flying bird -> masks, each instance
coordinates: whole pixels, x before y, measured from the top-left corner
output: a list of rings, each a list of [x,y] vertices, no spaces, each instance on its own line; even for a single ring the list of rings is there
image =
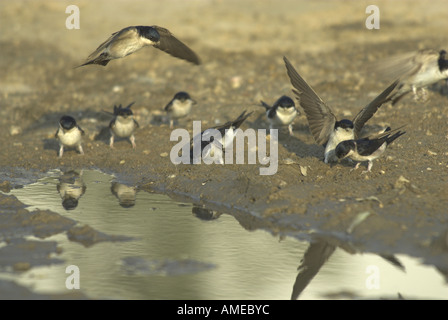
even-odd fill
[[[91,64],[96,64],[105,66],[112,60],[125,57],[147,46],[152,46],[165,52],[177,58],[185,60],[194,64],[199,65],[200,61],[199,57],[189,47],[179,40],[167,29],[157,26],[131,26],[114,33],[96,49],[93,53],[89,55],[86,62],[79,66],[79,67]]]
[[[360,133],[365,124],[385,102],[389,101],[389,95],[397,85],[398,81],[393,83],[380,94],[371,102],[362,109],[358,113],[353,120],[346,119],[338,120],[331,109],[317,94],[298,73],[291,64],[286,57],[284,57],[287,73],[294,88],[293,91],[297,99],[304,110],[307,118],[310,130],[317,144],[321,145],[325,145],[324,160],[325,163],[334,162],[338,160],[335,154],[334,150],[341,141],[358,139]]]
[[[391,101],[393,106],[395,104],[408,93],[413,92],[415,101],[419,98],[418,91],[420,88],[422,97],[427,98],[427,93],[424,88],[441,80],[446,79],[448,84],[448,60],[446,57],[447,52],[444,49],[439,51],[427,49],[407,53],[391,57],[375,62],[371,67],[372,71],[378,72],[382,77],[396,79],[400,80],[395,93],[391,95]]]

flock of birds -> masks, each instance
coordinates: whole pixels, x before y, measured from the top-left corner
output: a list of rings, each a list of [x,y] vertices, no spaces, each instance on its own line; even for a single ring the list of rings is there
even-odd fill
[[[371,171],[373,161],[382,155],[391,143],[405,133],[398,128],[393,130],[389,127],[375,134],[361,138],[360,133],[365,124],[383,104],[390,103],[394,105],[408,93],[413,92],[415,100],[426,95],[425,87],[444,79],[448,80],[448,61],[445,51],[421,50],[382,60],[377,66],[377,70],[396,80],[366,106],[352,119],[338,119],[330,108],[299,74],[286,57],[284,57],[285,66],[296,98],[305,113],[311,133],[317,144],[325,146],[324,155],[324,163],[334,162],[346,158],[357,162],[355,169],[363,162],[368,162],[367,172]],[[199,65],[201,61],[195,52],[173,35],[169,30],[156,26],[131,26],[114,33],[94,51],[80,67],[92,64],[106,66],[111,60],[123,58],[146,46],[152,46],[180,59]],[[233,141],[237,129],[252,113],[244,111],[239,117],[222,125],[204,130],[198,138],[201,144],[201,156],[216,156],[216,152],[223,150]],[[134,133],[139,126],[133,115],[131,104],[126,107],[114,106],[113,118],[109,125],[110,133],[110,147],[113,147],[115,137],[130,139],[133,148],[136,147]],[[287,126],[292,136],[292,123],[299,112],[293,100],[287,96],[282,96],[271,106],[261,100],[261,106],[265,108],[267,119],[271,128]],[[60,144],[59,157],[63,155],[64,147],[75,147],[83,155],[81,137],[84,133],[72,116],[64,115],[59,122],[59,127],[55,135]],[[188,93],[183,91],[176,94],[164,109],[170,120],[170,128],[173,128],[174,121],[188,115],[196,101],[192,99]],[[218,130],[221,134],[222,139],[207,139],[210,129]]]

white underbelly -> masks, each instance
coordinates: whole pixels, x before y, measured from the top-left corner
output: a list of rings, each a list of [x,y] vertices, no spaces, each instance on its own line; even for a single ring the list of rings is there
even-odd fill
[[[73,130],[63,133],[62,130],[59,132],[58,137],[60,141],[64,146],[68,146],[69,147],[79,145],[81,141],[81,132],[76,128],[71,129]]]

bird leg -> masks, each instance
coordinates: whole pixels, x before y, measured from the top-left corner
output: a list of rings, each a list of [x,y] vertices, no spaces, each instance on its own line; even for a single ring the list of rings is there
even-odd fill
[[[371,171],[372,165],[373,167],[373,163],[372,161],[368,161],[368,163],[367,170],[364,171],[360,174],[370,173]]]
[[[136,147],[135,139],[134,135],[131,135],[130,139],[132,146],[133,149],[137,148]]]
[[[424,88],[420,88],[420,95],[416,86],[412,86],[412,90],[414,95],[414,101],[418,101],[425,102],[428,100],[427,94],[428,96],[426,89]]]
[[[360,162],[358,162],[355,166],[355,167],[350,170],[350,173],[353,171],[357,170],[359,168]]]

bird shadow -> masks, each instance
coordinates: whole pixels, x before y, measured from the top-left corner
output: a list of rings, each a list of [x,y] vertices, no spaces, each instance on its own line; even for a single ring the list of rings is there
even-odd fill
[[[52,150],[58,153],[59,149],[59,144],[56,138],[52,139],[48,138],[44,138],[43,140],[42,138],[43,145],[43,149],[46,150]]]
[[[160,126],[164,124],[169,124],[169,120],[168,116],[164,113],[162,115],[162,113],[160,114],[156,114],[152,115],[150,122],[151,125]],[[176,120],[173,124],[177,124]]]

